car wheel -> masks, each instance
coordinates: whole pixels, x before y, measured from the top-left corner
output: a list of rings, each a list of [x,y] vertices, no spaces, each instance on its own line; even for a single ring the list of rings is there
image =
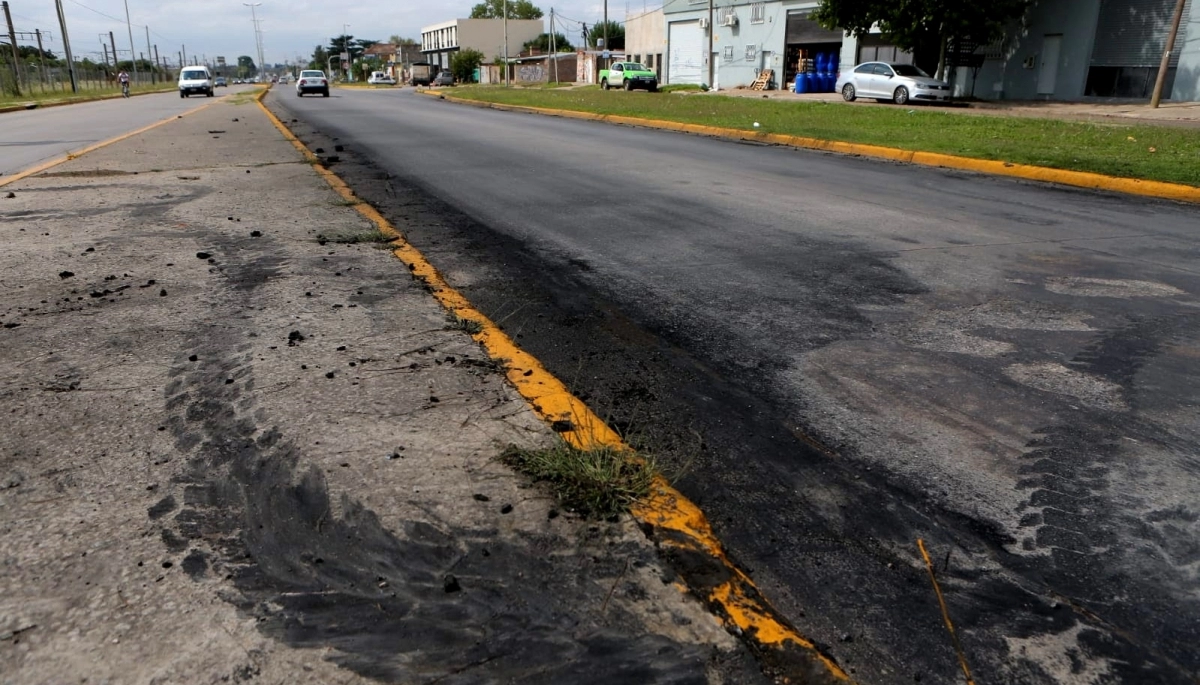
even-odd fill
[[[856,91],[854,85],[850,83],[848,83],[843,86],[842,93],[843,99],[847,102],[852,102],[856,100]]]
[[[181,91],[180,94],[181,99],[186,97],[186,94]]]
[[[909,99],[909,90],[905,87],[901,86],[896,89],[893,96],[893,102],[898,105],[905,105]]]
[[[303,95],[303,93],[299,91],[297,91],[297,95],[298,97],[302,97]]]
[[[602,91],[603,90],[609,90],[609,84],[607,80],[608,79],[602,79],[601,84]]]
[[[322,96],[327,98],[330,97],[330,94],[328,90],[324,90],[326,91],[323,91]]]
[[[658,90],[657,85],[652,85],[648,88],[648,92],[652,93],[656,93]]]
[[[628,92],[633,90],[633,83],[630,81],[626,81],[624,84],[624,89]]]

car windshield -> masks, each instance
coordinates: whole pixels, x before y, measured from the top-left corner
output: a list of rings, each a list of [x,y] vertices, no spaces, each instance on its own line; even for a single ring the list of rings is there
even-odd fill
[[[626,63],[624,67],[625,71],[650,71],[645,66],[639,63]]]
[[[207,76],[205,72],[201,70],[185,70],[182,74],[182,79],[203,80],[207,78]]]
[[[890,66],[899,76],[918,77],[923,77],[927,78],[930,76],[925,72],[914,65],[900,64],[891,64]]]
[[[324,76],[323,72],[319,71],[308,70],[300,72],[300,78],[323,78]]]

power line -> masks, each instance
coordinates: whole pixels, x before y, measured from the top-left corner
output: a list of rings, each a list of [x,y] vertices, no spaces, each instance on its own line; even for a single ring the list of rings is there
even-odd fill
[[[119,23],[126,23],[126,20],[118,18],[95,9],[75,0],[68,0],[73,4]],[[165,36],[150,28],[150,33],[165,41],[175,43],[175,39]],[[131,24],[140,28],[149,28],[147,25],[135,24]]]

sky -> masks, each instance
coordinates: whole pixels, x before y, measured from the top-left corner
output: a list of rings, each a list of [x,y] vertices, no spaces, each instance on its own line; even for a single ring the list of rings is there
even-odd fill
[[[262,0],[255,11],[261,24],[266,63],[307,62],[316,44],[327,45],[330,37],[342,34],[344,23],[349,25],[345,31],[356,38],[386,40],[393,35],[420,40],[420,27],[467,16],[477,0],[426,1],[400,0],[376,3],[354,2],[338,8],[336,2]],[[251,9],[238,0],[127,0],[137,52],[146,52],[148,27],[150,45],[157,45],[160,56],[176,65],[184,48],[191,63],[193,54],[214,61],[219,54],[233,65],[239,55],[256,55]],[[129,57],[130,40],[123,0],[62,0],[74,58],[103,59],[100,36],[112,31],[123,60]],[[9,0],[16,31],[42,30],[45,49],[61,57],[64,45],[52,0]],[[566,20],[558,29],[577,43],[580,21],[591,25],[603,18],[604,0],[553,0],[554,4],[532,0],[548,17],[551,7]],[[609,20],[623,21],[627,11],[636,14],[662,4],[636,0],[608,0]],[[18,44],[36,45],[36,39],[18,36]]]

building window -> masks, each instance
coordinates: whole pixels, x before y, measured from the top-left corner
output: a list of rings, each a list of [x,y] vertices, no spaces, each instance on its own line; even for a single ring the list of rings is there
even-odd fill
[[[757,45],[746,45],[745,52],[745,57],[746,61],[754,62],[757,58]]]
[[[765,22],[766,11],[764,2],[758,2],[756,3],[752,3],[751,8],[751,24],[760,24]]]
[[[733,46],[729,45],[724,47],[723,58],[726,63],[729,63],[733,62],[734,56],[734,50]]]

